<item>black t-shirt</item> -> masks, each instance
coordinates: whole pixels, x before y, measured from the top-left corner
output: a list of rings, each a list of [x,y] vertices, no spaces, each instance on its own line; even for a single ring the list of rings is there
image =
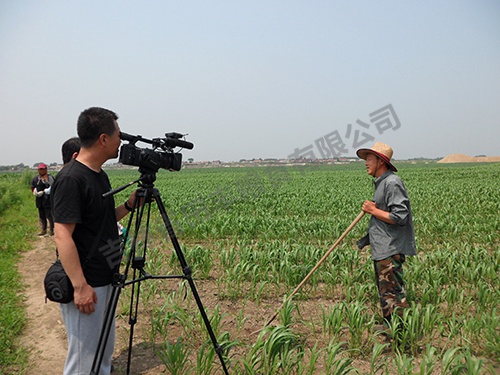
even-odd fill
[[[103,199],[102,194],[112,189],[107,174],[103,171],[98,173],[74,159],[59,172],[51,189],[53,204],[52,208],[54,221],[58,223],[75,223],[75,229],[72,236],[77,248],[87,282],[93,287],[97,287],[110,284],[119,261],[120,243],[116,219],[114,197],[110,195]],[[85,265],[85,260],[91,248],[95,238],[99,233],[101,224],[103,227],[97,247],[89,261]]]

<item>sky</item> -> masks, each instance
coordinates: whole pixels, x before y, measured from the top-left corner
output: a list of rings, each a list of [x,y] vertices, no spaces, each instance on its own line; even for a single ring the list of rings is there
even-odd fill
[[[500,2],[496,0],[390,1],[314,1],[228,1],[110,0],[68,1],[20,0],[0,2],[0,165],[11,165],[61,162],[61,144],[76,133],[76,120],[83,109],[98,106],[116,111],[121,131],[149,139],[164,137],[169,131],[187,134],[185,139],[195,144],[193,150],[182,150],[183,159],[234,161],[257,158],[354,156],[357,148],[372,146],[374,142],[385,142],[393,147],[395,159],[436,158],[456,154],[500,156]],[[147,143],[136,143],[139,148],[151,148]]]

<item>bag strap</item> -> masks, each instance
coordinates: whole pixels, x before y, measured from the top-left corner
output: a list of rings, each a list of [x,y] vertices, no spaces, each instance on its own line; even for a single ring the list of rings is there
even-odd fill
[[[99,227],[99,232],[95,238],[94,236],[94,242],[93,240],[92,246],[89,252],[82,265],[82,270],[83,270],[92,257],[95,252],[96,249],[100,238],[103,232],[103,226],[105,215],[104,215],[101,220]]]

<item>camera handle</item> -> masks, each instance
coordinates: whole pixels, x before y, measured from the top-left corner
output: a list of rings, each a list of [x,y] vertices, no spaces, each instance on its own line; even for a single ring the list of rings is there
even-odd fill
[[[108,305],[90,375],[95,375],[99,373],[107,341],[109,336],[121,290],[128,285],[132,285],[129,318],[130,330],[127,363],[127,374],[130,374],[132,347],[134,328],[137,321],[141,282],[150,279],[168,279],[175,278],[187,280],[209,335],[222,366],[225,375],[229,374],[222,353],[222,348],[218,343],[196,288],[192,275],[191,267],[187,263],[168,216],[159,192],[154,186],[155,174],[143,174],[139,180],[130,183],[105,194],[109,195],[121,191],[135,183],[141,182],[140,187],[137,191],[127,227],[126,236],[121,246],[121,258],[125,253],[125,248],[135,215],[135,231],[131,244],[124,272],[120,274],[119,270],[121,259],[117,266],[113,284],[112,293]],[[151,275],[145,271],[146,255],[151,207],[153,200],[157,205],[161,216],[183,271],[183,275]],[[147,208],[146,227],[144,238],[144,244],[142,248],[142,254],[137,255],[136,249],[137,239],[140,228],[146,208]],[[133,271],[133,278],[127,282],[127,277],[131,267]],[[144,199],[144,204],[139,206],[140,197]]]

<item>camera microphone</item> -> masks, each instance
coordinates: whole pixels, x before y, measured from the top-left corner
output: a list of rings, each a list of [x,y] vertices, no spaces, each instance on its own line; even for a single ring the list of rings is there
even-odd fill
[[[191,150],[194,146],[194,144],[190,142],[177,139],[173,138],[166,138],[165,141],[166,146],[172,148],[179,147]]]
[[[165,133],[166,138],[156,138],[152,140],[146,139],[139,135],[131,135],[120,131],[120,138],[121,140],[130,142],[134,144],[138,141],[155,145],[157,147],[161,147],[165,146],[171,148],[179,147],[191,150],[194,146],[194,144],[190,142],[178,139],[184,135],[177,133]]]

